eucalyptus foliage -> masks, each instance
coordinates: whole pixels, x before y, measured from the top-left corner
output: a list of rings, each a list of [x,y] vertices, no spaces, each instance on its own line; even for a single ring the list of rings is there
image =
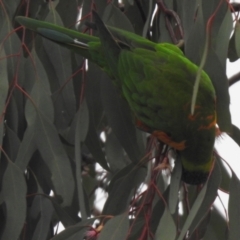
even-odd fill
[[[240,8],[237,4],[230,5],[227,0],[169,0],[164,2],[160,0],[124,0],[120,2],[103,0],[1,0],[0,5],[0,145],[1,152],[0,171],[0,238],[4,240],[48,239],[61,240],[99,239],[129,240],[144,239],[179,240],[185,239],[200,240],[233,240],[240,239],[240,182],[233,170],[229,174],[220,156],[215,152],[215,165],[207,182],[202,186],[190,186],[181,182],[181,165],[175,152],[152,137],[136,129],[131,119],[131,114],[125,102],[106,75],[96,66],[79,56],[19,26],[15,21],[15,16],[27,16],[91,34],[95,34],[86,22],[92,22],[91,10],[95,8],[107,25],[134,32],[156,42],[170,42],[179,45],[189,59],[204,69],[209,75],[215,87],[217,96],[217,117],[220,130],[228,134],[240,146],[240,130],[231,124],[228,88],[240,79],[239,74],[229,80],[226,76],[226,58],[235,61],[240,58],[240,22],[237,14]],[[219,189],[229,193],[228,215],[222,216],[213,204],[218,195]],[[107,195],[103,208],[99,208],[97,191],[99,189]],[[60,221],[66,229],[59,234],[57,228]]]

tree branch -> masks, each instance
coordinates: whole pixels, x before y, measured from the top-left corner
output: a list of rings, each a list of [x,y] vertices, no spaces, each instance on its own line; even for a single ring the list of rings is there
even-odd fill
[[[240,81],[240,72],[239,72],[235,74],[229,78],[229,87],[236,83],[236,82]]]

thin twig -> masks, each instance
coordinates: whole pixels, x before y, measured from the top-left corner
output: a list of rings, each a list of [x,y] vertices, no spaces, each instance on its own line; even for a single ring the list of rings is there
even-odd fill
[[[158,4],[159,9],[163,11],[165,15],[165,19],[166,25],[173,42],[176,44],[183,39],[183,29],[182,27],[180,18],[176,12],[172,10],[167,8],[163,0],[156,0],[157,6]],[[173,29],[173,24],[172,26],[171,21],[172,19],[175,23],[178,29],[178,31],[180,35],[180,39],[177,38],[175,33],[177,32]]]
[[[239,80],[240,82],[240,72],[239,72],[235,74],[229,78],[229,87],[238,82]]]
[[[231,6],[233,7],[230,8],[231,12],[239,12],[240,10],[240,3],[232,3]]]

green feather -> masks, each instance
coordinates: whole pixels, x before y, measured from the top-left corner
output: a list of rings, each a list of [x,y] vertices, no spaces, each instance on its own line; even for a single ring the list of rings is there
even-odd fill
[[[128,103],[134,115],[143,125],[142,129],[151,133],[158,137],[162,141],[177,149],[181,158],[183,169],[183,180],[188,183],[193,184],[200,184],[206,181],[213,164],[213,148],[215,137],[216,114],[215,109],[215,93],[214,88],[207,74],[203,70],[200,75],[199,87],[193,116],[191,113],[191,103],[193,88],[196,77],[199,68],[183,55],[182,51],[174,45],[167,43],[157,44],[132,33],[106,26],[95,11],[93,14],[95,24],[90,24],[99,32],[99,38],[61,27],[48,23],[23,17],[17,17],[16,19],[20,24],[65,47],[87,58],[95,63],[105,71],[113,80],[116,86],[121,90],[122,94]]]

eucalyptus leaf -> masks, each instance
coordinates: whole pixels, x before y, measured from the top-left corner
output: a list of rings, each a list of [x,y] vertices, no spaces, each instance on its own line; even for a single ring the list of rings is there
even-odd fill
[[[37,0],[26,2],[18,0],[2,0],[0,6],[0,143],[1,148],[0,161],[0,231],[1,239],[36,239],[43,240],[108,239],[137,240],[167,239],[212,240],[239,239],[239,180],[233,171],[231,177],[222,159],[214,152],[215,165],[209,176],[208,181],[202,186],[192,186],[181,183],[181,161],[176,161],[173,171],[166,176],[165,171],[156,171],[156,164],[167,158],[172,150],[158,141],[148,133],[136,129],[128,104],[118,90],[106,75],[104,67],[100,68],[77,54],[87,49],[90,40],[91,49],[99,49],[99,43],[95,36],[99,34],[94,27],[93,10],[95,10],[108,26],[113,37],[122,49],[147,48],[146,43],[138,42],[133,39],[127,40],[117,28],[133,32],[155,42],[173,42],[178,44],[185,56],[206,72],[213,83],[216,94],[216,103],[217,123],[221,132],[225,132],[240,146],[240,130],[231,123],[229,88],[226,72],[226,57],[235,62],[240,56],[240,24],[237,16],[237,7],[226,1],[212,0],[199,0],[137,1],[129,0],[117,1],[62,0],[48,1]],[[214,202],[219,189],[229,194],[229,204],[226,213],[229,217],[221,215]],[[62,232],[57,232],[56,228],[61,221],[65,228]],[[94,50],[84,56],[90,59],[94,55]],[[199,92],[196,86],[195,96],[198,97]],[[58,44],[43,38],[55,40]],[[83,44],[79,43],[82,37]],[[71,31],[77,29],[81,32]],[[103,196],[98,195],[102,191]]]
[[[116,240],[122,240],[126,239],[128,232],[129,223],[128,214],[124,213],[123,214],[116,216],[111,219],[104,225],[102,230],[98,238],[98,240],[103,240],[107,239]]]
[[[229,212],[229,233],[228,240],[232,240],[240,238],[239,224],[238,224],[240,221],[240,208],[239,204],[240,196],[240,181],[237,177],[235,173],[232,170],[232,178],[230,184],[230,192],[228,208]]]
[[[0,53],[0,58],[2,59],[0,63],[0,80],[1,78],[0,85],[0,114],[2,115],[4,111],[6,98],[7,97],[8,89],[8,81],[7,64],[7,59],[3,57],[6,57],[6,53],[5,52],[3,48],[2,51]],[[0,145],[2,145],[2,141],[4,134],[4,127],[2,119],[0,122]]]
[[[177,235],[177,228],[175,223],[168,208],[165,208],[165,210],[158,226],[157,231],[156,231],[154,240],[159,240],[164,239],[175,240],[175,239]]]
[[[3,177],[2,188],[2,194],[6,207],[6,213],[5,219],[6,217],[5,227],[1,237],[4,239],[10,239],[15,240],[19,239],[20,234],[24,225],[26,214],[27,205],[26,204],[26,195],[27,189],[24,177],[22,172],[15,164],[8,160],[8,165]]]

